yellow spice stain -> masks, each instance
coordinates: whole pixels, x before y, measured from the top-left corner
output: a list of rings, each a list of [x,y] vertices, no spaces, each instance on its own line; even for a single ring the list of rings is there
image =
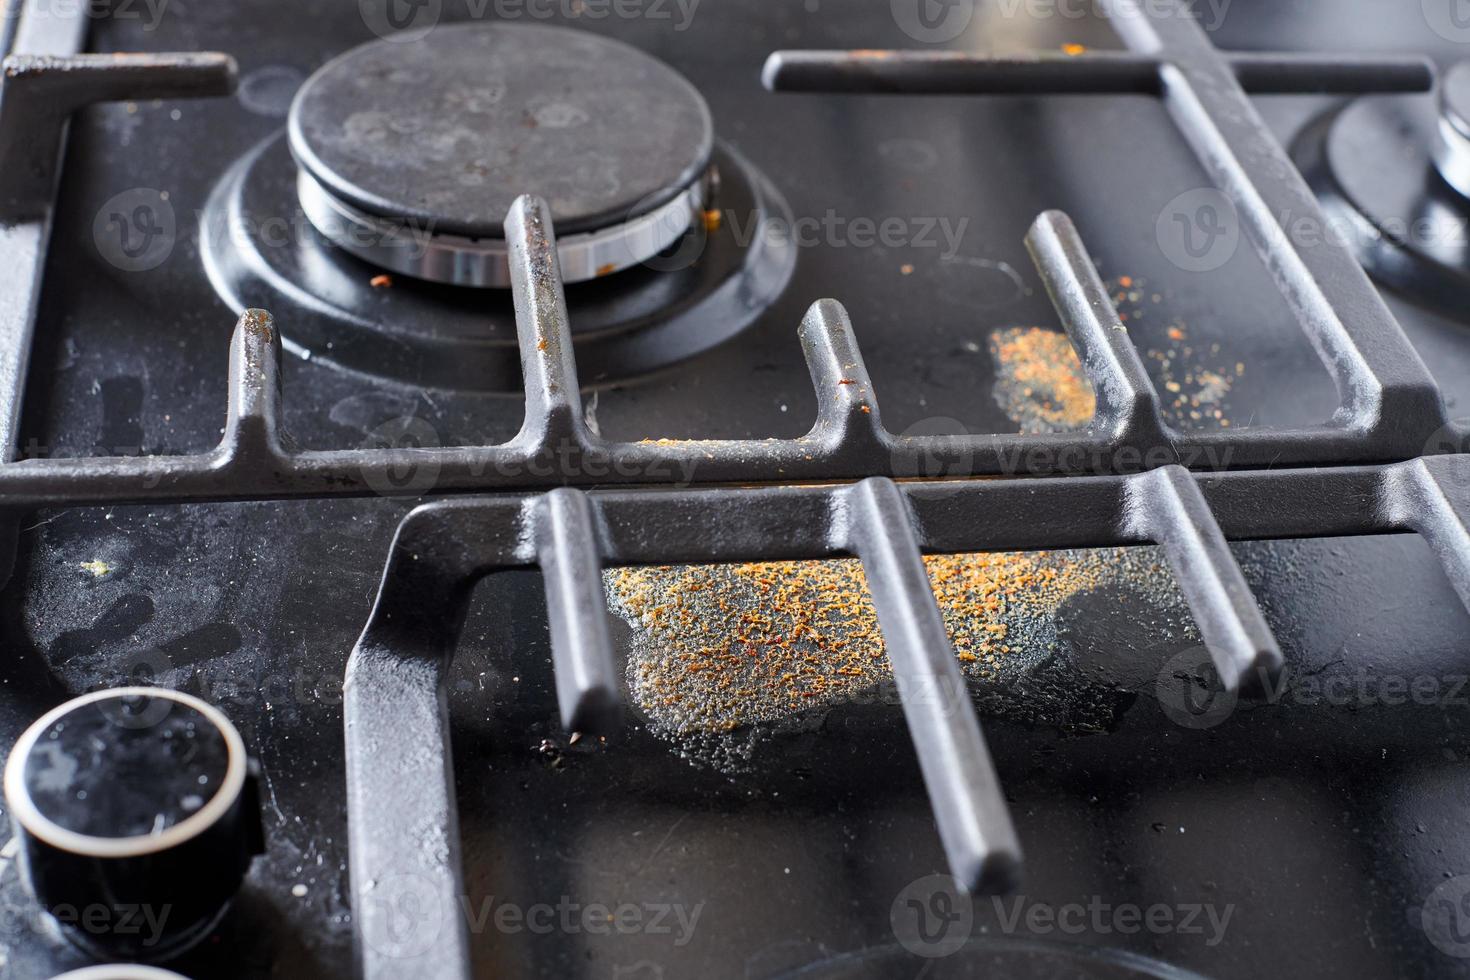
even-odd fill
[[[1095,395],[1084,374],[1076,353],[1066,334],[1037,327],[1016,327],[994,331],[991,335],[991,351],[997,370],[996,397],[1002,408],[1027,434],[1083,428],[1093,417],[1096,406]]]

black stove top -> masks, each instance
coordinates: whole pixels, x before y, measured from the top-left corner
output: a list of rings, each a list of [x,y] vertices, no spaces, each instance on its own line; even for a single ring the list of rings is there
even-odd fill
[[[0,464],[17,549],[1,605],[11,643],[0,673],[4,745],[69,696],[139,682],[179,689],[221,709],[254,758],[263,848],[214,929],[163,967],[189,977],[448,976],[462,943],[477,977],[1470,976],[1470,841],[1462,831],[1470,741],[1470,617],[1457,594],[1451,519],[1464,494],[1463,425],[1431,426],[1414,374],[1426,366],[1452,419],[1470,395],[1470,334],[1409,276],[1383,297],[1423,364],[1362,342],[1390,319],[1304,235],[1269,187],[1259,204],[1286,227],[1344,328],[1253,248],[1252,216],[1187,102],[1137,41],[1141,13],[1109,23],[1092,4],[567,2],[238,2],[117,5],[81,16],[90,52],[225,52],[239,63],[233,96],[176,100],[221,84],[216,62],[190,63],[205,81],[75,113],[66,138],[15,442],[22,464]],[[287,114],[307,77],[361,44],[386,56],[490,28],[582,32],[631,45],[671,75],[640,76],[689,113],[679,156],[639,155],[640,130],[616,149],[630,176],[558,239],[624,225],[697,188],[689,231],[657,255],[567,286],[562,334],[544,219],[587,202],[517,203],[501,240],[517,291],[435,283],[346,254],[301,210]],[[988,686],[964,662],[1002,797],[1024,858],[1020,888],[992,898],[956,886],[965,807],[946,830],[943,792],[952,773],[990,771],[964,754],[968,705],[926,714],[898,696],[833,698],[777,721],[681,729],[638,687],[651,642],[625,608],[606,625],[628,707],[600,736],[591,723],[609,707],[558,688],[589,648],[584,535],[608,565],[861,556],[902,684],[929,621],[896,626],[880,583],[903,580],[906,536],[867,532],[896,506],[917,513],[926,552],[1159,544],[1136,577],[1114,558],[1024,630],[1037,662]],[[1454,64],[1470,42],[1438,5],[1194,3],[1213,45],[1226,51],[1385,52]],[[94,963],[25,889],[18,838],[0,852],[0,974],[41,979]],[[1311,94],[1287,69],[1235,65],[1278,141],[1292,149],[1352,96]],[[1122,459],[1116,445],[1140,433],[1116,336],[1132,340],[1178,457]],[[499,229],[468,207],[416,212],[417,184],[373,219],[425,219],[426,236],[494,239]],[[1002,59],[993,75],[960,57],[925,67],[868,54],[837,67],[793,57],[761,74],[779,49],[978,52]],[[545,104],[514,144],[541,153],[568,119],[598,107],[554,98],[559,76],[520,53]],[[432,716],[438,676],[414,672],[445,646],[453,818],[420,821],[446,791]],[[1199,704],[1187,679],[1213,654],[1265,688]],[[887,434],[1028,433],[1026,443],[862,443],[877,392]],[[1052,357],[1024,359],[1064,328],[1086,348],[1077,371],[1120,380],[1080,395]],[[578,426],[629,451],[542,457]],[[381,79],[398,128],[413,128],[415,78]],[[1258,133],[1234,145],[1256,180],[1279,164]],[[22,207],[0,234],[9,257],[42,225]],[[1093,400],[1120,425],[1074,444],[1058,431],[1085,430]],[[1391,90],[1417,87],[1404,57],[1373,69]],[[611,168],[555,159],[590,194]],[[860,477],[1019,476],[1023,479],[856,483]],[[135,456],[121,476],[60,461]],[[536,450],[451,458],[448,449],[505,444]],[[457,860],[463,875],[447,905],[435,873]],[[1434,94],[1368,96],[1432,113]],[[470,138],[427,136],[457,166]],[[119,931],[116,910],[100,892],[98,934]],[[1442,516],[1421,537],[1406,533],[1418,507]],[[0,300],[0,320],[27,302],[24,280]],[[401,532],[421,496],[451,498]],[[1361,364],[1395,384],[1375,402]],[[1006,817],[979,806],[1004,853]],[[362,727],[349,767],[343,713]],[[574,348],[580,400],[561,389]],[[23,25],[15,50],[58,29]],[[376,671],[406,646],[412,668]],[[19,104],[7,70],[0,117]],[[318,105],[320,128],[352,125]],[[280,405],[269,396],[278,344]]]

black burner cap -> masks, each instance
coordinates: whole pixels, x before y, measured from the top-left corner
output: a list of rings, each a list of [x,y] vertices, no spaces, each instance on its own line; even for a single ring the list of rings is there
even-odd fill
[[[345,53],[319,70],[300,90],[289,115],[290,146],[299,164],[334,196],[370,214],[407,223],[416,230],[476,238],[501,239],[503,219],[516,196],[531,193],[548,200],[558,234],[564,235],[614,226],[666,203],[704,174],[712,151],[713,127],[708,107],[699,92],[674,69],[624,43],[577,30],[536,25],[469,24],[438,27],[423,39],[409,43],[374,42]]]

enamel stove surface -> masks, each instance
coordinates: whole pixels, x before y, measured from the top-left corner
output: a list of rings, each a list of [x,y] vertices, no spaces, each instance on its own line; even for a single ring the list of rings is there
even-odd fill
[[[745,160],[749,202],[726,206],[713,285],[639,268],[568,289],[573,321],[643,329],[723,288],[726,301],[675,359],[659,349],[585,372],[587,414],[610,439],[799,437],[816,409],[794,328],[814,301],[834,295],[848,306],[893,432],[953,423],[984,432],[1014,429],[991,395],[990,330],[1056,321],[1021,241],[1039,212],[1056,206],[1071,213],[1109,278],[1128,275],[1161,290],[1200,342],[1245,365],[1234,396],[1257,425],[1317,422],[1338,407],[1331,381],[1248,249],[1210,273],[1182,271],[1157,248],[1159,213],[1207,179],[1156,101],[1142,97],[957,99],[771,95],[760,88],[760,66],[774,47],[916,47],[884,4],[699,5],[686,24],[676,3],[649,17],[551,20],[630,44],[686,77],[710,107],[713,157]],[[141,103],[87,110],[71,126],[21,441],[31,456],[202,452],[218,441],[226,384],[223,361],[238,301],[271,307],[294,353],[283,366],[288,429],[308,448],[476,444],[513,437],[522,422],[506,293],[441,294],[336,252],[301,214],[285,128],[299,86],[331,60],[378,37],[353,3],[243,1],[172,8],[154,25],[119,17],[91,23],[92,50],[224,50],[242,63],[239,95],[212,103]],[[1324,699],[1251,707],[1205,733],[1181,730],[1147,693],[1155,677],[1124,654],[1168,645],[1155,625],[1103,594],[1066,610],[1058,640],[1119,690],[1116,729],[1087,737],[986,716],[986,729],[1030,863],[1020,898],[976,900],[970,944],[928,966],[927,976],[1467,976],[1470,963],[1430,942],[1420,917],[1440,884],[1470,872],[1464,821],[1470,712],[1461,701],[1340,706]],[[946,868],[901,719],[885,705],[850,706],[752,745],[751,763],[732,776],[692,762],[633,719],[619,735],[571,742],[557,724],[541,583],[534,573],[504,573],[477,591],[450,681],[458,807],[476,974],[515,977],[889,977],[926,968],[896,940],[890,916],[917,878]],[[368,499],[39,510],[24,521],[14,578],[0,601],[12,650],[0,669],[0,726],[6,745],[67,696],[149,675],[220,706],[258,759],[266,847],[215,933],[167,969],[195,978],[350,976],[353,966],[341,706],[343,666],[367,616],[405,500]],[[1236,545],[1292,667],[1325,680],[1404,674],[1451,681],[1470,671],[1470,622],[1424,543],[1409,536]],[[1321,9],[1237,0],[1212,38],[1223,47],[1426,52],[1447,65],[1462,53],[1420,20],[1366,1]],[[92,962],[41,922],[11,861],[0,870],[0,944],[6,976],[40,980]],[[1388,300],[1459,414],[1470,395],[1470,337],[1464,326],[1391,294]],[[993,11],[954,42],[1014,50],[1119,46],[1107,27],[1087,20],[1006,18]],[[1199,931],[1039,928],[1025,910],[1090,904],[1195,907]],[[538,930],[495,922],[501,905],[668,909],[667,931]],[[128,215],[148,201],[167,240],[148,269],[119,250],[110,214]],[[788,215],[806,230],[769,268],[749,258],[751,215]],[[1284,140],[1315,119],[1326,102],[1257,100]],[[390,336],[358,359],[338,353],[352,333],[412,329],[415,322],[442,350]],[[501,351],[471,371],[456,368],[479,309]],[[855,245],[854,221],[905,220],[903,242]],[[223,188],[285,223],[279,247],[258,244],[277,227],[215,197]],[[1167,320],[1133,326],[1140,348],[1166,344]],[[472,22],[484,6],[444,2],[444,23]],[[273,153],[257,184],[228,180]],[[1217,944],[1205,908],[1231,917]],[[774,231],[753,240],[780,251],[789,240]]]

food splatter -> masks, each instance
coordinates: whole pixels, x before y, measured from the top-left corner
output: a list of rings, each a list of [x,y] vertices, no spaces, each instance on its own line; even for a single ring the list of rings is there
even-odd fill
[[[1063,332],[1037,327],[1009,327],[991,332],[990,349],[997,375],[993,393],[998,404],[1025,434],[1081,429],[1089,423],[1095,410],[1095,396],[1069,339]],[[1229,395],[1246,368],[1243,363],[1226,363],[1218,343],[1206,345],[1193,342],[1183,319],[1171,317],[1163,332],[1168,344],[1142,352],[1147,366],[1152,367],[1166,421],[1181,429],[1227,428],[1231,425]],[[1121,321],[1126,325],[1140,325],[1161,314],[1162,296],[1149,290],[1143,280],[1123,275],[1106,284]]]
[[[605,573],[611,608],[631,627],[627,676],[630,692],[653,732],[678,743],[686,755],[723,767],[740,764],[730,749],[736,735],[879,695],[892,686],[892,674],[861,565],[856,559],[731,565],[621,569]],[[1088,595],[1125,593],[1156,636],[1187,637],[1194,627],[1159,549],[1143,547],[1074,551],[928,556],[925,562],[959,665],[982,712],[1078,732],[1105,730],[1119,710],[1107,691],[1082,676],[1059,626],[1068,605]],[[1009,327],[990,333],[990,350],[996,366],[995,399],[1024,433],[1041,433],[1083,428],[1093,418],[1096,398],[1066,334],[1038,327]],[[1243,366],[1230,370],[1210,362],[1220,350],[1191,344],[1185,324],[1172,320],[1165,331],[1169,347],[1145,353],[1157,366],[1170,416],[1197,424],[1228,424],[1227,397]],[[1162,302],[1141,280],[1123,276],[1108,285],[1121,319],[1137,324]]]
[[[613,609],[634,629],[627,674],[630,692],[657,731],[672,735],[730,731],[742,726],[777,721],[797,712],[851,702],[891,684],[892,674],[860,561],[840,560],[622,569],[608,573],[607,586]],[[1057,644],[1056,616],[1068,599],[1106,585],[1131,584],[1146,590],[1169,580],[1156,548],[931,556],[924,560],[963,674],[981,688],[1011,685],[1050,657]],[[1068,705],[1053,701],[1051,723],[1065,725]],[[1107,719],[1070,719],[1103,726]]]
[[[1038,327],[1018,327],[996,330],[991,334],[990,349],[998,374],[993,394],[1000,406],[1024,433],[1032,434],[1082,428],[1091,420],[1095,411],[1095,395],[1083,372],[1079,359],[1067,336],[1063,333]]]
[[[81,562],[79,567],[84,571],[89,573],[95,578],[101,579],[109,575],[113,571],[113,567],[108,563],[100,559],[96,559],[84,562]]]

